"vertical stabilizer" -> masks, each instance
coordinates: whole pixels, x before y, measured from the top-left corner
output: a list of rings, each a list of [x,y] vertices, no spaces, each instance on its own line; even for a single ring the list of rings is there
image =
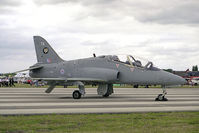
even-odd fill
[[[51,63],[57,63],[63,61],[57,54],[53,49],[48,43],[45,39],[39,36],[35,36],[33,37],[34,41],[35,47],[37,58],[37,62],[42,63],[48,64]]]

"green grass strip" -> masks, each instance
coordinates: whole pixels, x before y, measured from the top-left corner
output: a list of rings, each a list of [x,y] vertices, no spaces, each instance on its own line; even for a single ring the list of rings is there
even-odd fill
[[[17,116],[0,116],[0,132],[3,133],[199,133],[199,112],[172,112],[168,113],[141,113],[119,114],[84,114],[62,115],[35,115],[25,116],[21,115]]]

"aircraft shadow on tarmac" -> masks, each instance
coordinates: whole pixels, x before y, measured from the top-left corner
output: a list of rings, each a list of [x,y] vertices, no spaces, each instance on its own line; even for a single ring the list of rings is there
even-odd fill
[[[148,99],[143,99],[139,97],[140,98],[136,97],[127,97],[117,96],[115,97],[111,96],[113,97],[108,97],[94,96],[88,96],[86,97],[82,97],[82,100],[86,99],[101,100],[107,100],[108,102],[108,100],[112,101],[113,99],[119,101],[117,100],[128,101],[154,101],[154,98]],[[69,99],[74,100],[70,97],[58,97],[58,99]],[[80,99],[79,101],[81,101]]]
[[[152,97],[140,96],[127,96],[129,97],[125,96],[112,96],[108,97],[96,96],[85,96],[87,97],[82,97],[82,99],[80,100],[79,98],[78,102],[79,101],[88,99],[89,101],[90,99],[95,100],[104,100],[108,101],[108,100],[112,101],[113,99],[117,101],[119,100],[126,101],[138,101],[142,102],[146,101],[150,102],[152,101],[157,102],[159,101],[154,101],[156,100]],[[57,97],[57,99],[65,99],[70,100],[68,99],[75,100],[70,96],[67,96],[63,97]],[[187,99],[186,100],[184,99],[185,100],[181,99],[176,99],[170,98],[169,101],[192,101]]]
[[[99,96],[91,96],[89,97],[82,97],[82,99],[114,99],[119,97],[110,97],[106,98]],[[72,99],[72,97],[60,97],[57,99]],[[122,97],[125,98],[127,97]]]

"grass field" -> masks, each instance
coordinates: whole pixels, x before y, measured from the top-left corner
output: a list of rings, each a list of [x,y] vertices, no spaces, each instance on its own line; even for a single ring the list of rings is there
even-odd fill
[[[173,112],[169,113],[142,113],[120,114],[90,114],[58,115],[42,115],[20,116],[0,116],[0,132],[3,133],[47,133],[45,132],[52,133],[94,133],[199,133],[199,112]]]

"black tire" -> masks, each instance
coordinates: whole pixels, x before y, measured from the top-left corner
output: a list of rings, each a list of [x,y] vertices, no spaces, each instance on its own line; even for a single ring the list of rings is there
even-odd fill
[[[164,98],[163,99],[162,94],[159,94],[155,100],[156,101],[162,101]],[[161,97],[162,97],[162,98],[161,99]]]
[[[102,96],[104,97],[109,97],[109,94],[105,94],[105,95]]]
[[[164,96],[162,97],[162,94],[159,94],[158,97],[155,99],[155,101],[168,101],[168,99],[166,98]],[[162,97],[162,98],[161,97]]]
[[[168,99],[167,98],[163,98],[163,101],[168,101]]]
[[[132,87],[137,88],[139,87],[139,85],[135,85]]]
[[[155,101],[159,101],[158,97],[157,99],[156,97]]]
[[[81,92],[80,94],[79,90],[75,90],[73,93],[73,98],[76,99],[80,99],[81,97]]]

